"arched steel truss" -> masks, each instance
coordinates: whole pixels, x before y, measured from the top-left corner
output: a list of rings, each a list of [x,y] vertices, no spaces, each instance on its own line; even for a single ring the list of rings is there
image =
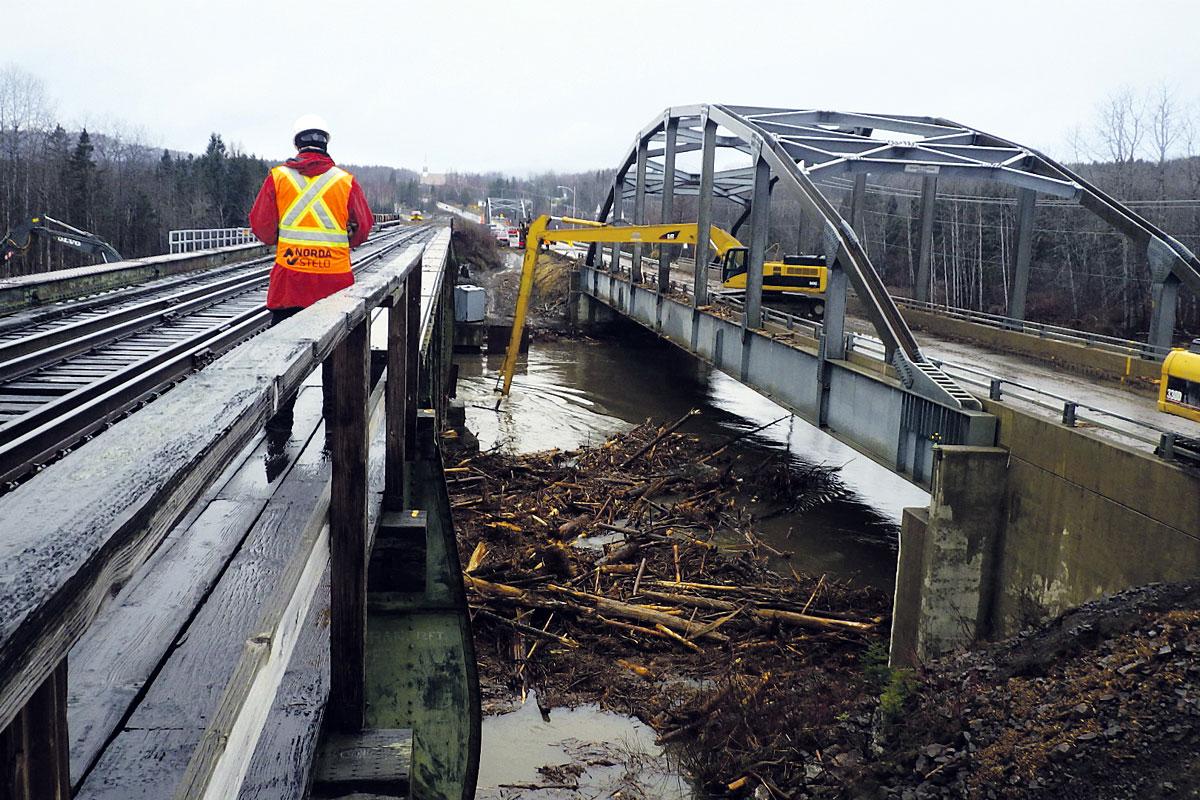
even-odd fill
[[[485,223],[490,224],[497,216],[503,216],[513,222],[522,223],[529,219],[531,210],[531,203],[524,199],[498,198],[488,197],[486,201],[486,216]]]
[[[634,201],[633,222],[645,222],[646,196],[662,195],[664,216],[670,216],[673,196],[699,195],[699,224],[711,224],[711,199],[718,196],[747,207],[741,221],[780,188],[823,222],[823,253],[834,268],[831,292],[836,292],[841,271],[854,286],[904,383],[922,394],[964,407],[978,407],[977,402],[928,363],[871,263],[854,227],[820,191],[818,183],[854,177],[857,197],[851,204],[853,218],[868,174],[909,174],[923,178],[923,216],[932,221],[932,202],[938,178],[996,181],[1016,188],[1022,210],[1017,251],[1017,283],[1027,282],[1034,196],[1039,193],[1078,202],[1129,237],[1148,260],[1155,289],[1151,344],[1168,345],[1174,322],[1178,285],[1183,283],[1200,293],[1200,261],[1188,248],[1063,165],[1030,148],[941,118],[723,105],[671,107],[641,131],[617,171],[613,185],[596,219],[623,218],[623,202],[614,216],[613,197]],[[754,267],[761,271],[765,226],[752,222],[750,296],[755,288]],[[715,151],[726,147],[751,156],[749,167],[716,170]],[[702,171],[693,174],[678,167],[675,156],[688,151],[702,151]],[[827,345],[837,358],[840,320],[827,318]],[[695,287],[696,303],[706,302],[707,285],[698,277]],[[756,315],[762,298],[747,297],[747,314]],[[706,260],[706,242],[697,252],[698,260]],[[837,316],[837,298],[830,296],[832,310]],[[927,251],[930,242],[927,234],[921,248]]]

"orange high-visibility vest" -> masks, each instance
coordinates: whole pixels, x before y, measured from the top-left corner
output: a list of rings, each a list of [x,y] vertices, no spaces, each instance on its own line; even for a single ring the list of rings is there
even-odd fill
[[[335,166],[316,176],[308,177],[286,165],[272,168],[279,219],[276,263],[288,269],[301,272],[323,274],[345,273],[351,270],[348,228],[349,211],[348,204],[353,178],[350,173]]]

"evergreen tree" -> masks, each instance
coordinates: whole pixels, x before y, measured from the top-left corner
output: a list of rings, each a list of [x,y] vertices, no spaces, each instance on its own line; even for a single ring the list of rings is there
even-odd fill
[[[203,198],[210,211],[208,215],[208,224],[217,227],[223,227],[226,213],[227,190],[226,186],[229,169],[226,147],[220,135],[212,132],[206,151],[200,160],[200,179]]]
[[[87,229],[91,226],[92,204],[95,191],[95,177],[96,165],[93,159],[93,146],[88,132],[85,127],[81,132],[76,145],[67,161],[63,182],[67,192],[67,217],[71,224]]]

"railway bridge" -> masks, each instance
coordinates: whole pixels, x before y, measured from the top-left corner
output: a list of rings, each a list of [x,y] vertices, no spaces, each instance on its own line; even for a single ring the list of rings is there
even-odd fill
[[[88,295],[71,303],[48,303],[9,316],[0,351],[5,436],[0,457],[8,490],[0,499],[0,791],[4,798],[202,798],[340,796],[359,789],[386,796],[472,797],[479,732],[477,679],[439,451],[452,349],[453,258],[448,227],[387,225],[355,255],[356,284],[268,330],[263,298],[272,256],[262,247],[242,246],[19,279],[0,289],[11,297]],[[263,430],[283,399],[297,395],[291,431]],[[97,286],[131,281],[133,286],[96,294]]]

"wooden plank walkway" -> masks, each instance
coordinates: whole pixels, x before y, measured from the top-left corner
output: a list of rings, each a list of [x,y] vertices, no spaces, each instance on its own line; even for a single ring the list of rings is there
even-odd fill
[[[52,488],[44,474],[0,500],[0,516],[19,509],[22,526],[0,538],[0,755],[0,775],[25,773],[42,758],[69,751],[70,785],[80,798],[299,797],[308,785],[331,692],[338,708],[364,687],[351,668],[340,690],[329,650],[363,659],[364,634],[354,632],[353,615],[366,613],[366,559],[382,510],[385,485],[399,487],[395,442],[416,428],[415,357],[388,361],[406,380],[376,385],[369,395],[343,393],[328,442],[315,366],[324,362],[326,379],[366,381],[368,327],[397,343],[430,343],[449,242],[447,231],[426,248],[407,248],[394,261],[408,265],[424,251],[424,272],[375,276],[306,312],[303,323],[265,333],[238,356],[221,359],[154,405],[60,462]],[[282,395],[300,387],[293,436],[280,442],[258,433]],[[403,733],[360,731],[367,710],[359,699],[359,711],[334,720],[369,751],[373,737],[403,737]],[[363,514],[366,528],[329,526],[335,508]],[[20,797],[57,796],[56,779],[20,790]],[[358,572],[356,588],[328,566],[341,546],[345,574]],[[405,291],[405,325],[383,307]]]

